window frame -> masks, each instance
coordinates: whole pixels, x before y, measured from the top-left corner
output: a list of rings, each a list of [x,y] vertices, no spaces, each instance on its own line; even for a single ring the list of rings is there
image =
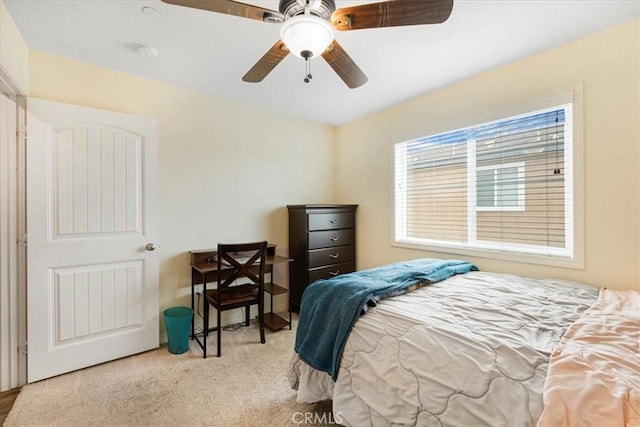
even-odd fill
[[[537,97],[523,100],[501,106],[485,114],[458,121],[452,121],[436,127],[426,128],[412,134],[395,138],[391,145],[391,197],[393,201],[390,205],[391,213],[390,246],[431,252],[450,255],[450,254],[526,263],[578,269],[584,269],[584,182],[583,159],[583,83],[577,83],[569,87],[548,92]],[[565,104],[572,104],[571,122],[572,136],[571,166],[567,157],[563,166],[564,170],[572,172],[571,179],[565,181],[565,190],[572,185],[572,193],[573,217],[572,226],[566,230],[566,236],[574,244],[569,248],[573,254],[569,257],[564,249],[557,251],[550,249],[536,253],[513,252],[509,250],[509,245],[503,245],[501,249],[485,247],[481,244],[471,247],[458,245],[454,242],[429,241],[425,242],[420,239],[405,238],[401,239],[396,237],[398,233],[397,220],[406,221],[406,204],[398,214],[395,206],[402,206],[402,196],[396,190],[396,144],[443,133],[449,132],[515,116],[524,115]]]

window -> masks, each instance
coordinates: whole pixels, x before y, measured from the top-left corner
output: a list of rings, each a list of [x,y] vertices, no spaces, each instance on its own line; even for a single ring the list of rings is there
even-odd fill
[[[477,204],[476,209],[486,211],[520,211],[524,210],[524,176],[524,162],[516,162],[518,163],[500,164],[478,167],[477,170]]]
[[[574,192],[574,167],[573,102],[557,103],[522,114],[501,117],[471,126],[395,144],[394,149],[395,178],[394,229],[394,244],[407,247],[539,263],[575,266],[576,258]]]

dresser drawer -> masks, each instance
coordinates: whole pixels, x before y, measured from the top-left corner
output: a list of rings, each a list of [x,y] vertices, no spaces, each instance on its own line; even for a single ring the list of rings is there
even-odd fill
[[[337,264],[330,266],[313,269],[309,271],[309,280],[308,280],[310,284],[317,280],[322,279],[329,279],[338,275],[349,273],[355,271],[355,262],[350,262],[344,263]]]
[[[355,229],[342,229],[340,230],[318,231],[308,232],[308,249],[316,249],[339,246],[351,245],[355,243]]]
[[[323,230],[327,230],[349,228],[353,228],[355,225],[355,215],[352,213],[320,213],[316,214],[308,214],[308,231]]]
[[[308,252],[308,262],[309,268],[312,268],[330,265],[332,264],[343,263],[355,260],[355,248],[354,244],[349,246],[341,246],[330,248],[312,250]]]

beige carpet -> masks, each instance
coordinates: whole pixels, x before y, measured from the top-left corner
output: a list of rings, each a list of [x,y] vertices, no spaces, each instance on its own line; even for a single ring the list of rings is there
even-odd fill
[[[301,420],[330,420],[331,402],[323,402],[312,406],[295,403],[295,391],[291,389],[285,376],[287,365],[292,354],[295,330],[267,331],[266,344],[260,344],[256,325],[234,331],[223,331],[222,358],[215,357],[215,336],[210,336],[209,343],[214,356],[203,360],[200,348],[192,341],[190,351],[181,355],[170,354],[166,347],[24,386],[3,425],[80,426],[276,426],[299,425]]]

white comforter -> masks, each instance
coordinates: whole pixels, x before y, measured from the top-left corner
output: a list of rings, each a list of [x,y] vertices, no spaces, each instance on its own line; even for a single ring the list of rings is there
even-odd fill
[[[569,282],[529,279],[516,276],[471,271],[381,302],[356,321],[345,347],[335,385],[326,373],[316,371],[293,356],[287,374],[291,385],[298,390],[297,402],[308,403],[332,399],[335,421],[348,426],[387,425],[516,427],[535,426],[543,408],[542,393],[550,353],[565,331],[597,298],[599,289]]]

